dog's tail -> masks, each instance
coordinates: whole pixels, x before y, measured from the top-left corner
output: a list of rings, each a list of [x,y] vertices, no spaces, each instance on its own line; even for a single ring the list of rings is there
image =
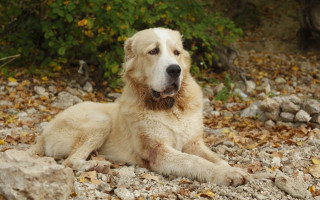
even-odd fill
[[[38,136],[36,140],[36,144],[35,144],[30,148],[26,151],[33,155],[40,155],[40,156],[44,155],[44,149],[45,145],[44,136],[42,135],[40,136]]]

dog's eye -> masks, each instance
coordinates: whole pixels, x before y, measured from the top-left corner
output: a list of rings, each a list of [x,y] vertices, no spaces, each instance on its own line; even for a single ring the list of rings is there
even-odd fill
[[[157,55],[159,52],[159,48],[155,48],[153,49],[147,53],[151,54],[149,55]]]
[[[179,54],[180,56],[180,52],[177,50],[175,50],[174,53],[174,55],[178,56]]]

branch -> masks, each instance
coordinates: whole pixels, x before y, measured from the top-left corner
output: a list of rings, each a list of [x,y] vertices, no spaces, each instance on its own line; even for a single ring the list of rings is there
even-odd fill
[[[10,60],[1,65],[0,68],[11,62],[22,55],[18,54],[16,55],[5,57],[0,59],[0,61],[10,59]]]

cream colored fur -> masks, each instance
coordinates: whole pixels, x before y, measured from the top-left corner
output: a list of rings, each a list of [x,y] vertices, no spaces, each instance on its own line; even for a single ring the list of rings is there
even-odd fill
[[[107,167],[111,164],[107,161],[87,160],[90,153],[95,150],[108,159],[117,162],[123,162],[140,165],[160,173],[177,175],[215,183],[219,185],[237,185],[246,183],[250,177],[245,172],[238,168],[231,167],[210,150],[203,142],[202,93],[200,88],[190,74],[190,58],[188,52],[183,49],[181,38],[179,32],[166,29],[158,28],[156,29],[148,29],[137,33],[125,42],[125,60],[123,77],[126,83],[123,93],[117,103],[110,103],[106,104],[89,102],[80,103],[67,109],[56,116],[47,126],[33,147],[28,151],[34,154],[43,154],[57,158],[65,158],[64,165],[69,166],[76,170],[83,171]],[[170,78],[166,73],[166,67],[171,64],[178,64],[181,68],[181,73],[177,80],[179,88],[172,94],[166,96],[164,90],[170,86]],[[160,99],[152,97],[152,90],[158,91],[161,95]],[[154,49],[158,49],[160,53],[153,55],[149,52]]]

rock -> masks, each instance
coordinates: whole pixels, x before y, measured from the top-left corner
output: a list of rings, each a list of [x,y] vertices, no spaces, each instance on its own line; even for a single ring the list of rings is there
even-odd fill
[[[279,157],[273,157],[271,164],[272,167],[277,167],[278,169],[281,165],[281,158]]]
[[[53,93],[54,94],[58,93],[57,92],[56,86],[50,85],[48,88],[49,92]]]
[[[114,190],[114,191],[117,196],[122,200],[134,200],[134,194],[129,191],[128,189],[121,187]]]
[[[49,95],[48,92],[46,92],[45,88],[40,86],[34,86],[34,90],[36,94],[37,94],[41,97],[42,96],[44,96],[48,98]]]
[[[284,98],[288,98],[292,103],[299,105],[303,102],[302,101],[297,95],[293,94]]]
[[[310,115],[306,112],[304,110],[300,110],[300,111],[296,113],[295,118],[296,121],[301,122],[309,122],[311,119]]]
[[[278,102],[271,98],[266,98],[266,99],[262,101],[260,105],[260,109],[265,112],[277,112],[279,113],[280,108],[280,104]]]
[[[213,110],[213,106],[211,104],[209,99],[205,97],[204,99],[203,97],[203,113],[206,117],[210,117],[211,113]]]
[[[205,87],[204,89],[203,87],[203,92],[204,96],[209,97],[210,97],[214,96],[213,89],[210,87]]]
[[[256,83],[254,81],[250,80],[249,80],[245,82],[246,88],[246,90],[245,91],[250,94],[254,92],[252,91],[254,91],[256,87]]]
[[[6,84],[10,87],[14,87],[18,86],[18,82],[14,81],[16,82],[10,82],[12,81],[8,82],[8,84]]]
[[[288,99],[284,99],[284,100],[281,104],[282,113],[283,112],[287,112],[295,114],[296,113],[300,110],[300,106],[295,104]]]
[[[251,103],[249,107],[241,111],[240,117],[256,117],[260,115],[261,115],[262,111],[260,110],[260,106],[261,102],[259,101]]]
[[[72,190],[73,186],[74,177],[72,169],[56,164],[53,158],[43,157],[37,157],[31,156],[25,151],[20,151],[13,149],[0,153],[0,193],[7,199],[33,199],[37,200],[48,199],[67,199]]]
[[[262,116],[264,116],[266,120],[270,120],[277,121],[279,118],[279,112],[267,112]],[[261,120],[264,118],[258,120],[263,121],[265,120]]]
[[[285,122],[293,122],[295,117],[295,115],[291,113],[287,112],[281,112],[280,115],[280,119]]]
[[[1,108],[3,106],[7,106],[10,107],[8,106],[13,106],[13,103],[9,101],[5,100],[0,100],[0,104]]]
[[[280,172],[276,174],[275,181],[275,185],[280,189],[286,192],[292,196],[292,197],[301,198],[305,198],[310,197],[310,194],[307,189],[308,187],[308,185],[304,182],[301,180],[295,180],[287,176],[281,172]]]
[[[263,82],[260,86],[256,87],[256,91],[260,93],[263,92],[266,94],[270,93],[271,91],[271,87],[268,81],[267,80]]]
[[[89,93],[91,93],[93,91],[93,87],[90,82],[87,81],[83,87],[83,90]]]
[[[76,96],[73,95],[67,92],[64,91],[59,93],[57,98],[52,104],[53,107],[62,108],[60,109],[65,109],[69,107],[78,103],[83,102],[81,99]]]
[[[318,114],[313,114],[312,117],[311,121],[316,123],[320,124],[320,113]]]
[[[279,89],[283,89],[287,82],[284,78],[280,77],[277,77],[275,80],[275,82],[277,86]]]
[[[237,88],[235,88],[234,91],[234,93],[238,96],[242,98],[248,98],[248,95],[246,94],[241,90]]]
[[[265,125],[266,129],[271,129],[275,127],[277,125],[273,122],[275,121],[270,120],[266,120],[268,121],[265,121]]]
[[[312,99],[308,99],[304,101],[303,105],[303,109],[308,113],[311,115],[312,114],[320,113],[320,103],[316,100]]]

